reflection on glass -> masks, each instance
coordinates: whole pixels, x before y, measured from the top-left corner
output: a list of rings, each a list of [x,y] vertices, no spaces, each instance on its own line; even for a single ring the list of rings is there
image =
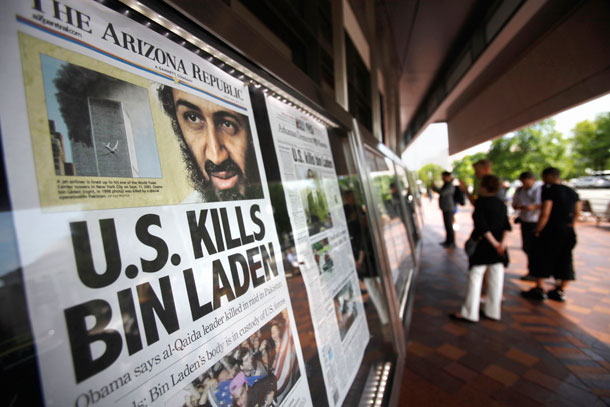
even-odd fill
[[[34,342],[27,313],[26,299],[24,290],[22,270],[16,244],[13,219],[10,206],[7,185],[4,174],[4,154],[0,147],[0,233],[3,237],[0,242],[0,379],[3,389],[0,393],[0,405],[10,405],[17,400],[23,405],[42,405],[41,395],[38,389],[37,379],[38,375],[35,356]]]
[[[339,324],[340,341],[345,341],[358,315],[358,307],[354,300],[361,297],[367,322],[371,336],[361,365],[343,404],[358,405],[370,371],[374,371],[378,363],[395,362],[387,304],[375,258],[361,183],[356,174],[353,156],[346,136],[332,133],[329,136],[338,179],[351,248],[359,280],[349,280],[334,292],[333,300],[335,316]],[[299,271],[301,265],[297,256],[288,213],[278,205],[274,205],[275,215],[282,244],[284,263],[287,271],[292,303],[299,329],[305,362],[308,368],[314,370],[320,358],[333,356],[327,352],[331,349],[328,343],[316,343],[313,335],[303,335],[302,330],[313,323],[309,313],[310,301],[315,301],[315,297],[308,299],[305,293],[303,278]],[[299,188],[298,195],[307,211],[309,235],[317,235],[318,228],[323,229],[327,227],[316,209],[323,205],[329,198],[323,199],[316,192],[316,174],[309,174],[313,176],[304,176],[299,185],[285,182],[282,186],[270,184],[272,199],[286,199],[278,192],[284,188]],[[322,280],[330,280],[341,264],[329,247],[329,238],[311,239],[311,246],[318,272]],[[328,405],[326,395],[319,391],[312,391],[313,405]],[[321,375],[314,374],[309,377],[311,389],[321,389],[324,385]],[[323,186],[325,180],[321,179],[317,183]],[[359,290],[362,295],[355,295]],[[342,374],[336,370],[335,375]]]
[[[398,183],[400,184],[402,193],[401,194],[406,207],[406,218],[409,225],[409,235],[414,248],[418,243],[421,236],[419,226],[416,219],[417,216],[416,211],[416,205],[412,190],[406,170],[397,164],[395,168],[398,179]]]
[[[421,231],[423,227],[424,222],[423,217],[423,212],[421,200],[422,198],[422,192],[420,188],[421,181],[417,179],[416,171],[412,171],[407,173],[408,177],[409,193],[409,201],[413,209],[414,217],[414,221],[413,223],[417,231],[417,235],[421,238]]]
[[[372,181],[373,197],[379,214],[384,244],[398,300],[402,302],[408,280],[414,268],[411,246],[408,239],[408,225],[402,205],[400,188],[400,184],[392,162],[383,158],[370,150],[366,150],[368,164]]]
[[[371,214],[365,203],[362,186],[356,170],[353,154],[346,137],[341,137],[331,133],[330,137],[343,201],[343,207],[358,277],[371,337],[365,353],[364,359],[357,376],[343,405],[358,405],[365,389],[368,385],[367,377],[379,367],[378,365],[388,362],[394,363],[396,355],[393,351],[391,330],[387,299],[382,287],[381,276],[378,266],[369,221]]]
[[[280,120],[282,128],[303,136],[299,141],[281,139],[282,135],[275,135],[272,148],[262,149],[263,158],[278,163],[271,168],[265,168],[289,289],[291,302],[308,377],[313,406],[339,405],[339,398],[345,397],[342,405],[358,405],[370,372],[375,370],[377,364],[389,362],[391,367],[396,359],[387,304],[374,252],[361,185],[347,135],[340,130],[329,130],[328,134],[332,165],[314,165],[306,156],[308,148],[314,152],[322,147],[306,145],[313,135],[296,114],[296,130],[292,121],[285,120],[289,112],[281,116],[271,114],[272,107],[267,103],[271,131],[278,128],[274,120]],[[263,122],[257,120],[260,136],[264,139]],[[361,336],[365,321],[369,332]],[[364,355],[359,365],[360,355],[366,343]],[[268,157],[270,151],[275,151],[276,157]],[[353,381],[345,379],[355,372]],[[293,148],[277,148],[283,145]],[[338,328],[330,330],[331,324]],[[316,137],[323,142],[325,137]]]

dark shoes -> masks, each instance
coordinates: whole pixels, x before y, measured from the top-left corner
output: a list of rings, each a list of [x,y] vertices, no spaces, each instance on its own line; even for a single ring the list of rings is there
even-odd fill
[[[547,293],[548,298],[555,301],[564,302],[566,301],[566,297],[564,291],[558,288],[552,290]]]
[[[525,281],[536,281],[536,277],[533,276],[529,274],[521,277],[520,276],[520,280]]]
[[[525,298],[535,300],[546,300],[547,298],[555,301],[564,302],[566,301],[566,297],[564,291],[558,288],[549,291],[546,294],[543,289],[538,287],[534,287],[528,291],[521,292],[521,295]]]
[[[456,247],[455,243],[442,243],[441,245],[445,248],[454,248]]]
[[[528,291],[525,291],[521,292],[522,297],[527,298],[525,299],[540,300],[545,300],[547,299],[547,295],[542,288],[538,287],[534,287]]]

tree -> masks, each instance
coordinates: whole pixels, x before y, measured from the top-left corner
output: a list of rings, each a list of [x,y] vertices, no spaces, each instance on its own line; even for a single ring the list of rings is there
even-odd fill
[[[442,178],[441,177],[442,172],[445,171],[440,165],[431,163],[423,166],[418,172],[418,178],[427,186],[431,185],[434,182],[441,182]]]
[[[578,164],[579,175],[585,174],[585,168],[597,171],[605,170],[610,163],[610,112],[597,115],[595,121],[591,122],[587,120],[577,123],[573,130],[572,149],[579,165]]]
[[[503,179],[510,180],[518,179],[521,172],[530,171],[539,176],[544,168],[552,166],[560,169],[564,177],[573,174],[573,164],[567,152],[567,141],[563,138],[562,134],[555,129],[555,120],[547,119],[533,125],[493,141],[487,157],[493,162],[493,173]]]

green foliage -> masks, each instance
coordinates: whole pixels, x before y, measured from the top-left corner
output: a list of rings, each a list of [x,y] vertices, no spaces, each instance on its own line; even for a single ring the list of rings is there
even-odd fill
[[[376,175],[373,172],[373,184],[374,188],[377,192],[379,199],[383,202],[391,199],[391,192],[390,183],[396,183],[396,179],[395,176],[387,174],[380,175]]]
[[[564,138],[562,134],[555,129],[555,120],[547,119],[528,127],[493,141],[488,153],[478,153],[466,156],[453,162],[453,175],[471,186],[474,178],[472,164],[481,159],[486,158],[492,161],[494,174],[505,180],[516,180],[522,171],[531,171],[539,178],[543,169],[552,166],[560,169],[562,178],[567,179],[586,174],[588,170],[604,170],[610,168],[610,112],[598,115],[593,122],[587,120],[577,123],[573,130],[573,138]],[[439,181],[442,168],[435,164],[429,164],[418,170],[419,177],[427,186],[431,180]]]
[[[572,148],[577,164],[577,169],[578,175],[584,175],[586,168],[597,171],[604,170],[610,165],[610,112],[597,115],[595,121],[591,122],[587,120],[577,123],[573,130]]]
[[[339,186],[342,193],[345,191],[350,190],[354,192],[357,204],[361,206],[365,204],[364,199],[361,188],[360,182],[358,177],[354,175],[347,176],[339,176],[338,179]]]
[[[538,176],[544,168],[552,166],[560,169],[564,177],[572,173],[573,164],[567,152],[568,141],[555,128],[555,120],[547,119],[509,135],[493,141],[487,156],[493,163],[493,173],[502,179],[511,180],[518,179],[521,172],[529,170]]]
[[[418,184],[419,177],[417,171],[408,171],[409,182],[410,184],[411,192],[417,199],[421,195],[420,184]]]
[[[432,164],[427,164],[420,168],[418,172],[418,177],[423,183],[423,184],[427,186],[432,184],[434,182],[439,183],[443,182],[442,181],[441,173],[446,170],[439,165],[431,163]]]

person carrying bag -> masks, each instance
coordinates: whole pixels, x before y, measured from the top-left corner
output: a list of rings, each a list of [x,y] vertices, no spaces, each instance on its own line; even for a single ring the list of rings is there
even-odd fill
[[[489,272],[486,284],[487,299],[484,305],[484,316],[490,319],[501,320],[501,305],[504,275],[504,269],[509,263],[507,248],[503,243],[505,232],[511,229],[505,204],[496,196],[501,185],[498,177],[491,175],[485,175],[481,181],[479,189],[479,198],[476,202],[473,215],[474,229],[466,244],[465,250],[469,256],[469,271],[467,295],[459,313],[451,314],[452,319],[476,323],[479,319],[479,312],[481,289],[484,274],[487,268]]]

